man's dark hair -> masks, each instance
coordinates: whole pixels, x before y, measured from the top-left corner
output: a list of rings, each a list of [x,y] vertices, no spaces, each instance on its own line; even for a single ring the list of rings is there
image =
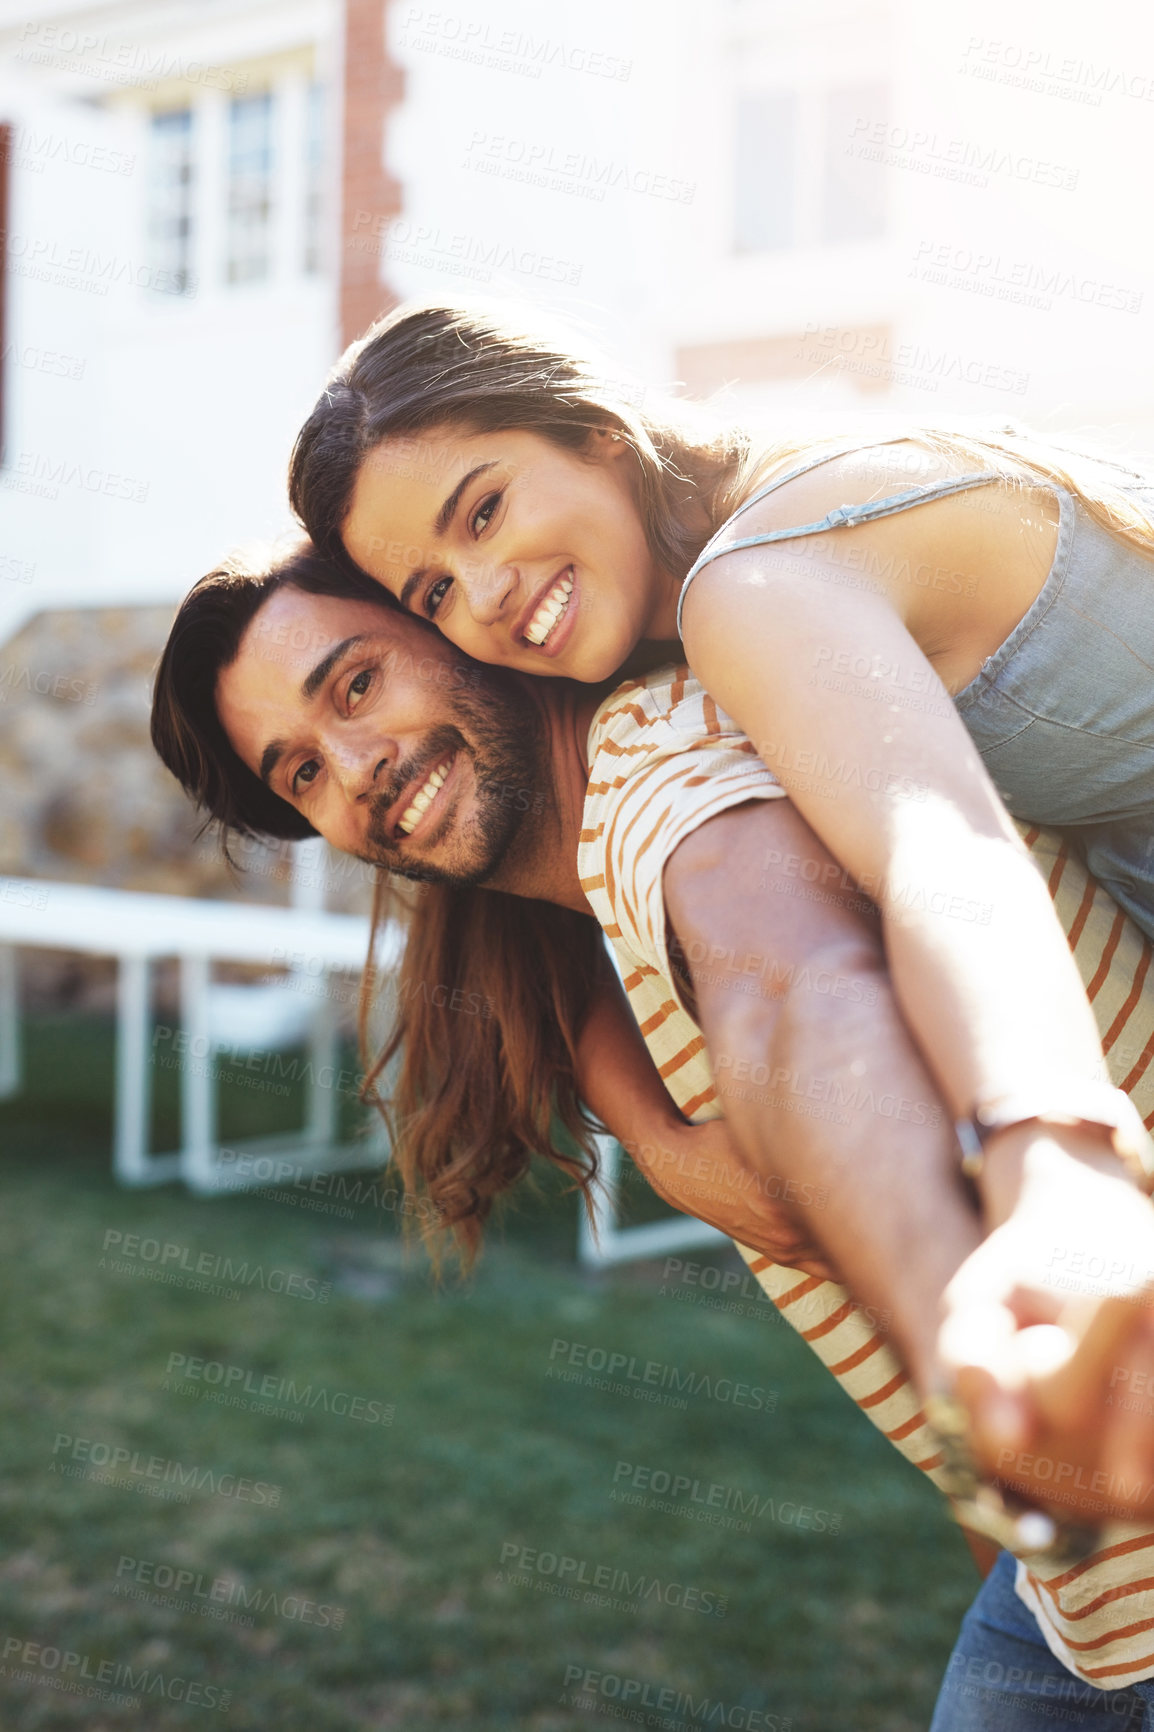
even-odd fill
[[[235,661],[244,632],[264,604],[282,587],[292,587],[309,594],[395,605],[379,585],[366,577],[322,558],[307,541],[256,570],[232,559],[198,581],[179,608],[157,670],[151,718],[151,740],[159,756],[208,819],[218,821],[226,833],[297,840],[317,834],[312,825],[287,802],[276,795],[239,758],[220,723],[216,706],[216,685],[221,672]]]

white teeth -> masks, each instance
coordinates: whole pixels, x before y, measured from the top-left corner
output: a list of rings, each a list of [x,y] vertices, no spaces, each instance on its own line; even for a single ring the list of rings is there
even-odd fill
[[[431,804],[436,794],[444,783],[452,760],[448,760],[440,765],[429,777],[398,821],[398,829],[406,835],[410,834],[423,814]]]
[[[555,585],[535,612],[525,632],[526,640],[532,645],[538,647],[544,643],[554,627],[566,610],[573,588],[573,581],[567,575]]]

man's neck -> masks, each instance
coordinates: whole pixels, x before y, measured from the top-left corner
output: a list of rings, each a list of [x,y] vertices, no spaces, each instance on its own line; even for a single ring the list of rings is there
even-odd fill
[[[588,734],[594,713],[618,681],[599,686],[581,685],[563,680],[527,678],[523,682],[537,712],[539,729],[538,774],[543,802],[532,799],[513,845],[489,886],[536,900],[547,900],[582,913],[592,912],[578,880],[577,857],[588,778]]]

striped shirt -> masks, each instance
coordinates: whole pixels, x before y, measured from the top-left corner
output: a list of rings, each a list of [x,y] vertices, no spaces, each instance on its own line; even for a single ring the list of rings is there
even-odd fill
[[[635,1016],[666,1085],[686,1117],[703,1121],[721,1114],[702,1034],[679,1000],[667,948],[662,870],[678,844],[710,818],[748,800],[784,797],[784,791],[744,736],[685,668],[665,669],[617,688],[596,712],[589,733],[589,777],[578,858],[581,885],[614,950]],[[1037,1554],[1018,1566],[1018,1588],[1058,1660],[1103,1690],[1154,1676],[1154,1525],[1114,1524],[1103,1530],[1100,1550],[1074,1568],[1052,1566]],[[1019,826],[1046,880],[1095,1010],[1112,1079],[1128,1091],[1150,1128],[1154,1122],[1154,981],[1147,982],[1152,947],[1052,833]],[[864,1412],[909,1460],[937,1482],[941,1461],[907,1374],[894,1351],[843,1287],[775,1264],[762,1254],[737,1245],[761,1287]],[[801,885],[798,892],[820,898],[820,888]]]

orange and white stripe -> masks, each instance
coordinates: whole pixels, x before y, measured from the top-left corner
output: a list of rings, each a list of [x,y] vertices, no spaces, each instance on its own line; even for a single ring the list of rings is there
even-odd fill
[[[617,687],[594,716],[589,738],[590,772],[578,860],[581,883],[615,951],[634,1013],[669,1090],[686,1116],[703,1121],[720,1112],[701,1032],[679,1002],[667,955],[662,880],[663,867],[679,843],[709,818],[749,799],[784,797],[784,792],[746,739],[683,666]],[[1035,1614],[1051,1651],[1069,1669],[1103,1689],[1154,1677],[1154,1527],[1116,1523],[1104,1532],[1101,1550],[1075,1568],[1048,1568],[1044,1558],[1018,1564],[1018,1592]],[[1112,1078],[1129,1092],[1149,1128],[1154,1126],[1154,992],[1150,944],[1053,834],[1019,826],[1047,881],[1097,1017]],[[936,1480],[940,1460],[906,1372],[891,1347],[841,1287],[781,1266],[740,1244],[738,1248],[762,1288],[867,1416],[911,1462]]]

